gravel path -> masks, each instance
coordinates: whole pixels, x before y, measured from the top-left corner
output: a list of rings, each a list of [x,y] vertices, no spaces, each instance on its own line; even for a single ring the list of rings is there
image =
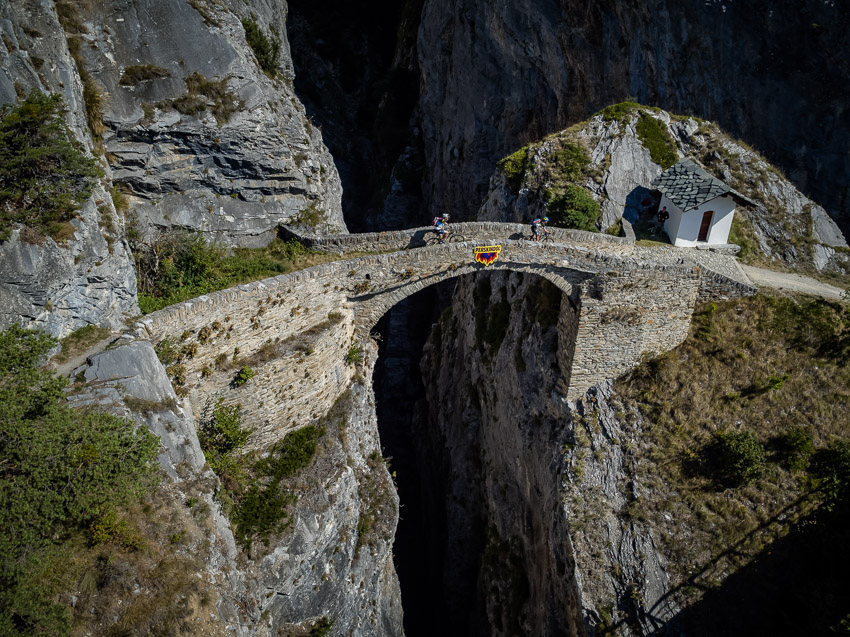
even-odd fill
[[[796,292],[801,292],[834,300],[839,300],[844,290],[834,286],[823,283],[815,279],[801,275],[779,272],[750,266],[739,263],[739,266],[755,285]]]

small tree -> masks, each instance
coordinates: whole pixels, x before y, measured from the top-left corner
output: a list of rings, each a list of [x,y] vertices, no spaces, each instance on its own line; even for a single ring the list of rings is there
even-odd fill
[[[237,405],[226,405],[220,397],[214,401],[210,400],[206,403],[198,431],[198,438],[208,463],[214,472],[221,477],[234,469],[236,462],[235,455],[241,449],[254,429],[243,428],[241,422],[241,408]]]
[[[850,489],[850,441],[841,440],[832,442],[827,449],[821,451],[816,455],[811,468],[813,486],[819,491],[824,500],[824,508],[828,511],[832,511],[842,504],[847,505]]]
[[[252,368],[247,366],[243,366],[238,372],[236,376],[233,381],[233,385],[236,387],[239,387],[245,384],[245,383],[256,375],[256,372]]]
[[[722,481],[735,486],[750,483],[762,474],[765,463],[765,450],[750,432],[718,432],[716,436],[713,450],[717,461],[717,470],[718,476]]]
[[[803,427],[795,427],[779,436],[778,441],[778,448],[785,464],[793,471],[804,471],[808,466],[811,458],[815,451],[812,435]]]
[[[0,240],[9,239],[12,223],[21,223],[53,235],[58,234],[62,227],[62,223],[74,218],[79,207],[91,194],[98,178],[103,174],[94,159],[86,155],[82,145],[74,139],[63,119],[64,108],[61,96],[43,94],[34,90],[19,107],[7,105],[0,109],[0,207]]]
[[[596,225],[600,214],[600,206],[585,189],[573,184],[568,184],[563,194],[556,194],[551,191],[547,192],[548,208],[548,214],[552,225],[565,228],[572,228],[590,231],[597,231]]]

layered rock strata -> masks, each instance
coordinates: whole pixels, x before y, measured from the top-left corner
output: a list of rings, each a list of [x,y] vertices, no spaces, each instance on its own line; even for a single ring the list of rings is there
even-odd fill
[[[120,327],[124,316],[138,313],[135,270],[124,235],[124,219],[116,210],[105,185],[98,185],[73,222],[74,235],[58,243],[49,237],[40,237],[36,242],[14,229],[9,240],[0,243],[0,328],[19,321],[38,327],[58,337],[63,337],[75,329],[90,324]],[[3,36],[0,42],[0,103],[13,103],[33,90],[60,94],[68,109],[65,118],[72,134],[90,150],[95,148],[87,127],[82,85],[53,5],[36,3],[4,3],[0,10],[0,30]]]

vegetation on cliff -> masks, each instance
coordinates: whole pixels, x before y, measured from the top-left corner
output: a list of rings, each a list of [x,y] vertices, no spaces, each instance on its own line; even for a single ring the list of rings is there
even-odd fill
[[[152,247],[137,245],[134,251],[137,269],[140,309],[146,314],[172,304],[236,285],[315,265],[336,258],[311,251],[295,240],[286,241],[277,239],[263,249],[236,248],[231,255],[221,246],[209,243],[200,235],[173,234],[162,238]]]
[[[250,18],[243,18],[241,22],[245,32],[247,42],[256,56],[258,64],[263,71],[271,77],[277,76],[279,72],[279,64],[281,44],[280,39],[275,33],[270,37],[265,34],[252,15]]]
[[[209,466],[221,479],[223,487],[218,496],[234,526],[236,539],[250,552],[254,539],[268,540],[271,534],[284,530],[290,521],[289,508],[297,499],[288,481],[310,464],[316,452],[318,442],[325,432],[320,426],[310,425],[288,433],[263,456],[258,458],[256,454],[244,455],[243,448],[253,430],[242,427],[240,406],[227,405],[220,399],[207,403],[199,426],[198,437]]]
[[[40,234],[46,234],[58,239],[74,231],[68,222],[75,217],[80,206],[91,194],[102,172],[94,160],[86,155],[81,144],[74,139],[63,119],[64,108],[61,96],[44,94],[34,91],[18,106],[5,105],[0,112],[0,222],[0,240],[8,239],[14,223],[21,223]]]
[[[727,575],[778,548],[777,540],[797,529],[804,520],[819,527],[832,541],[843,536],[837,515],[825,515],[827,511],[846,511],[850,493],[850,445],[845,421],[850,405],[850,313],[843,305],[817,300],[761,296],[706,305],[695,313],[690,336],[681,347],[648,361],[616,384],[625,419],[633,408],[643,415],[638,445],[625,451],[636,460],[640,496],[628,506],[631,518],[654,526],[679,586],[676,593],[691,598],[722,585]],[[822,586],[839,585],[827,577]]]
[[[63,391],[67,381],[37,367],[55,341],[45,334],[12,326],[0,335],[0,527],[0,562],[3,574],[0,580],[0,634],[68,634],[73,617],[66,594],[95,566],[96,554],[84,549],[112,543],[131,551],[142,550],[143,538],[121,512],[140,499],[141,494],[153,485],[159,443],[151,434],[128,421],[104,413],[75,411],[64,405]]]

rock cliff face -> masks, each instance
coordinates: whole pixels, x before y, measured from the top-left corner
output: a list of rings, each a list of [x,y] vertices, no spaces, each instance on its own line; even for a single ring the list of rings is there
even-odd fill
[[[573,344],[564,341],[557,323],[569,320],[569,300],[548,283],[531,276],[493,274],[460,279],[452,301],[431,332],[420,367],[426,395],[421,410],[428,415],[411,426],[419,450],[417,469],[422,483],[437,485],[432,496],[421,498],[427,536],[446,535],[446,545],[426,545],[427,561],[434,565],[430,583],[445,594],[434,596],[448,617],[463,627],[462,634],[491,635],[584,635],[619,624],[622,634],[648,634],[661,626],[674,627],[675,603],[668,599],[669,584],[665,558],[657,548],[653,530],[623,513],[635,497],[630,446],[639,434],[639,425],[624,423],[609,404],[611,384],[603,384],[578,401],[567,401],[565,376],[558,361]]]
[[[32,321],[59,337],[87,324],[120,325],[123,316],[137,314],[135,270],[124,238],[131,227],[138,243],[152,242],[158,233],[176,227],[198,231],[226,245],[261,246],[273,238],[279,223],[299,224],[315,233],[344,232],[339,178],[317,127],[312,126],[292,89],[292,69],[285,32],[286,4],[273,2],[228,7],[222,3],[148,2],[81,4],[60,1],[58,10],[50,3],[6,3],[1,9],[3,37],[0,50],[0,103],[11,103],[32,90],[61,93],[68,110],[66,119],[74,135],[94,153],[104,152],[106,177],[74,221],[76,233],[61,246],[48,239],[38,246],[22,241],[18,233],[0,248],[2,325],[21,320]],[[266,75],[247,41],[241,19],[252,20],[269,46],[279,46],[279,57]],[[127,193],[128,202],[114,202],[111,185]]]
[[[530,275],[461,277],[450,308],[445,310],[426,345],[421,369],[425,392],[421,418],[413,424],[419,482],[434,485],[431,492],[426,486],[421,494],[424,537],[446,538],[445,544],[433,540],[418,549],[426,552],[428,598],[442,611],[436,615],[459,627],[458,634],[492,635],[525,634],[578,634],[583,631],[576,569],[560,482],[567,477],[563,448],[572,438],[563,378],[553,351],[557,349],[561,294],[555,287]],[[427,624],[411,634],[431,634]]]
[[[0,327],[15,322],[31,323],[59,337],[87,324],[102,324],[119,327],[124,315],[137,313],[135,270],[126,243],[122,240],[124,221],[114,208],[111,195],[99,184],[74,221],[75,234],[61,245],[49,238],[38,244],[23,240],[19,232],[13,232],[11,239],[0,244]],[[45,3],[5,3],[0,9],[2,37],[0,44],[0,103],[10,103],[34,89],[61,94],[68,108],[66,120],[73,134],[91,149],[93,145],[86,123],[82,86],[53,6]]]
[[[82,22],[87,32],[80,35],[85,65],[110,97],[104,115],[107,128],[103,142],[113,165],[115,182],[129,188],[136,213],[145,223],[160,228],[178,226],[200,231],[226,244],[253,245],[267,243],[278,224],[301,222],[322,232],[344,230],[340,207],[341,189],[333,162],[322,142],[321,131],[312,126],[291,87],[293,74],[285,32],[286,4],[278,3],[151,2],[140,0],[127,5],[108,3],[97,8]],[[252,21],[269,46],[279,46],[279,59],[265,61],[265,73],[248,43],[241,19]]]
[[[258,540],[249,551],[239,546],[214,494],[221,487],[205,463],[196,432],[192,407],[188,400],[179,401],[150,343],[136,340],[92,356],[75,374],[87,383],[70,400],[76,406],[95,406],[142,422],[161,438],[164,450],[159,460],[174,483],[169,487],[184,500],[197,495],[209,505],[210,519],[189,550],[202,552],[205,568],[198,574],[215,594],[216,620],[204,623],[218,634],[258,635],[307,634],[322,622],[333,624],[330,635],[401,635],[401,599],[392,559],[393,534],[398,516],[398,499],[380,452],[372,389],[355,382],[325,417],[317,422],[326,428],[313,462],[291,487],[298,496],[288,530],[272,537],[267,545]],[[371,351],[363,365],[367,374],[375,360]]]
[[[422,12],[416,47],[421,78],[418,123],[422,130],[425,160],[424,192],[433,210],[453,209],[463,216],[472,215],[484,198],[491,165],[521,145],[579,121],[605,105],[633,96],[637,101],[715,121],[760,150],[791,177],[793,182],[838,218],[845,219],[849,183],[845,154],[850,127],[840,87],[848,80],[847,7],[838,3],[753,3],[656,0],[626,4],[609,0],[591,6],[571,0],[539,2],[446,3],[442,0],[428,0]],[[836,81],[821,82],[819,68],[829,68]]]

